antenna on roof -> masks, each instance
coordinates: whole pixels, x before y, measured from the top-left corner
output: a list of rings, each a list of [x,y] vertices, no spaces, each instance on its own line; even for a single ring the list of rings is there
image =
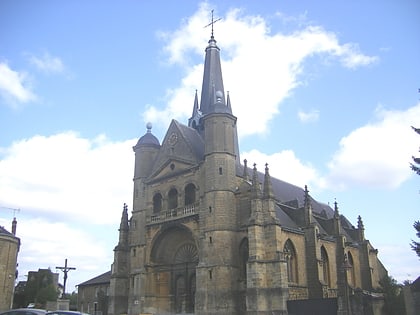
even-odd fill
[[[20,212],[20,208],[13,208],[0,206],[0,208],[7,209],[13,211],[14,218],[15,216],[16,218],[16,213],[19,212]]]
[[[215,20],[214,19],[214,15],[213,17],[214,10],[211,10],[211,22],[207,25],[203,28],[205,28],[211,25],[211,38],[215,37],[214,36],[214,23],[216,23],[216,22],[221,20],[223,18],[219,18]]]

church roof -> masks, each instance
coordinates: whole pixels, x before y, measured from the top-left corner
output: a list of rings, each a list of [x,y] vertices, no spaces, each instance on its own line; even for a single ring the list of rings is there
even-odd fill
[[[78,286],[85,286],[103,284],[109,284],[110,282],[111,275],[111,271],[108,271],[104,273],[91,279],[79,284]]]

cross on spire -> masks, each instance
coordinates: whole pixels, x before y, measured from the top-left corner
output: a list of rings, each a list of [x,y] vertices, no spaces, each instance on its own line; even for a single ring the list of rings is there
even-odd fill
[[[211,38],[214,38],[214,23],[216,23],[216,22],[221,20],[223,18],[219,18],[215,20],[214,19],[214,15],[213,17],[214,10],[211,10],[211,22],[207,25],[205,27],[211,26]]]
[[[60,269],[64,274],[64,278],[63,291],[62,296],[64,299],[65,295],[66,285],[67,279],[67,275],[68,271],[77,269],[74,267],[68,267],[67,264],[67,259],[66,257],[64,267],[56,267],[56,269]]]

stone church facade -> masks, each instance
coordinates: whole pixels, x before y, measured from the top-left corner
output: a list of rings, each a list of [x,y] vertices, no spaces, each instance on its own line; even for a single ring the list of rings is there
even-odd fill
[[[151,131],[151,124],[147,124],[147,131],[133,148],[135,154],[133,208],[129,219],[127,206],[124,205],[119,232],[119,240],[115,249],[110,281],[109,315],[130,314],[168,314],[193,313],[198,315],[221,314],[287,314],[287,301],[336,298],[340,314],[347,314],[350,306],[348,302],[353,290],[360,289],[368,293],[379,286],[379,281],[387,272],[377,257],[377,251],[364,236],[364,225],[359,216],[356,228],[339,212],[337,202],[333,208],[310,197],[308,189],[295,186],[270,176],[268,165],[258,167],[240,159],[237,130],[237,119],[234,115],[229,96],[224,90],[220,59],[220,50],[212,34],[205,52],[205,58],[201,97],[196,93],[191,117],[186,125],[173,119],[161,144]]]

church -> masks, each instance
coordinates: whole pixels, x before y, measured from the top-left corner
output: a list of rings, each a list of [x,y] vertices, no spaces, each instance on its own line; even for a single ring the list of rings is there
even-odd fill
[[[219,48],[212,32],[205,54],[202,88],[192,101],[192,114],[186,125],[173,119],[161,143],[152,133],[152,125],[148,122],[146,132],[133,148],[135,157],[133,188],[133,207],[129,218],[128,207],[124,205],[110,278],[108,315],[175,314],[218,315],[289,314],[294,301],[332,301],[337,314],[356,314],[354,301],[357,294],[367,295],[379,287],[379,280],[388,273],[377,257],[377,251],[366,238],[362,218],[358,216],[356,228],[340,211],[336,202],[332,207],[311,197],[308,187],[298,187],[270,176],[269,165],[257,165],[250,161],[240,159],[237,129],[237,121],[229,95],[224,90]],[[377,314],[372,305],[369,314]]]

